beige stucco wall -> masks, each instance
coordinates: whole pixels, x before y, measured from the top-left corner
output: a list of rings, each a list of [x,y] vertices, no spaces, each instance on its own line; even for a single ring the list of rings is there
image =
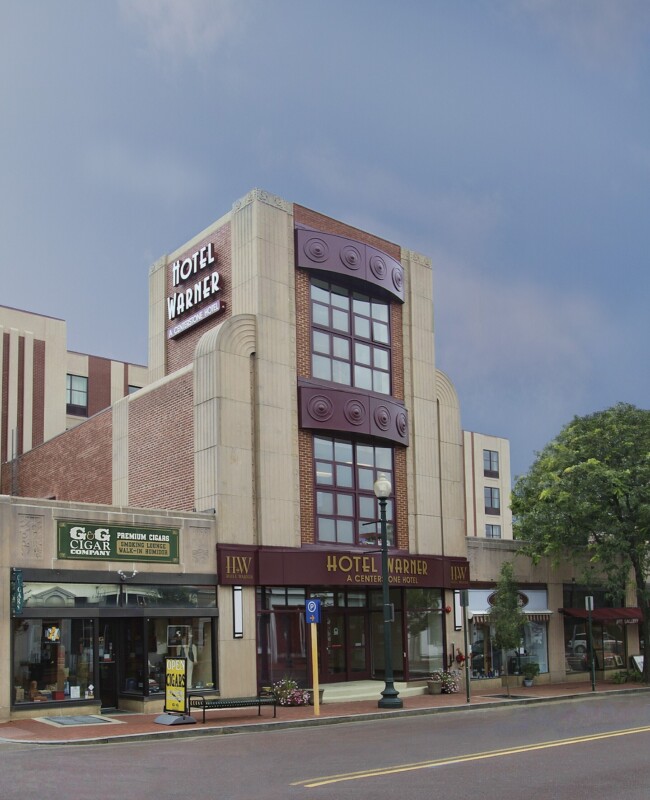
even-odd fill
[[[485,524],[501,524],[501,539],[513,540],[512,522],[512,513],[510,508],[511,480],[510,447],[508,439],[467,431],[463,431],[464,448],[465,500],[468,536],[485,537]],[[497,516],[485,514],[484,487],[494,487],[500,489],[501,514]],[[484,476],[483,459],[483,450],[496,451],[499,455],[499,478]]]
[[[66,352],[67,334],[65,321],[5,307],[0,305],[0,342],[4,333],[9,334],[10,347],[9,358],[9,381],[7,429],[8,442],[11,443],[11,433],[18,425],[18,340],[22,335],[25,340],[25,358],[23,371],[24,393],[23,421],[24,427],[23,450],[32,449],[32,402],[34,351],[34,339],[46,342],[44,386],[45,390],[44,437],[45,441],[63,431],[66,427],[65,404],[65,373],[60,366],[66,363]],[[3,371],[3,353],[0,347],[0,376]]]
[[[134,508],[41,500],[0,495],[0,636],[0,715],[0,722],[9,720],[11,697],[11,639],[13,623],[10,612],[10,578],[11,568],[54,570],[93,571],[104,574],[108,582],[119,582],[117,570],[164,573],[178,575],[184,573],[205,574],[211,584],[216,573],[216,526],[214,515],[143,510]],[[57,538],[56,523],[62,519],[110,525],[119,524],[152,527],[179,528],[179,564],[162,564],[142,562],[108,561],[99,562],[63,560],[57,558]]]
[[[294,241],[293,206],[280,198],[260,190],[254,190],[234,205],[231,218],[232,244],[232,315],[253,314],[256,322],[256,351],[252,362],[254,401],[254,477],[257,501],[255,525],[257,544],[300,547],[297,381]],[[224,530],[225,540],[232,541],[231,532]]]
[[[563,606],[563,584],[569,584],[579,573],[573,564],[565,562],[556,566],[548,559],[542,559],[536,566],[529,557],[517,553],[521,542],[509,540],[490,540],[468,537],[467,548],[472,583],[485,583],[496,584],[499,578],[501,566],[505,561],[511,561],[514,566],[515,577],[521,589],[525,592],[526,585],[546,588],[548,595],[548,609],[552,612],[548,624],[549,676],[544,678],[552,683],[570,680],[590,680],[589,673],[567,673],[566,668],[564,638],[564,616],[558,612]],[[626,626],[627,650],[630,654],[638,652],[638,625]],[[633,587],[631,586],[626,599],[627,605],[636,606]]]

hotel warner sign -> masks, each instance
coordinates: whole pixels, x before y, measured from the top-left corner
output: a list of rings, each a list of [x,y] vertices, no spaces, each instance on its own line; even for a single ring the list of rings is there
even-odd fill
[[[179,563],[179,529],[156,529],[127,526],[99,525],[92,523],[59,521],[57,526],[58,559],[102,561],[131,561],[169,563]]]
[[[176,260],[171,266],[172,292],[166,299],[167,318],[169,325],[167,332],[168,339],[172,339],[206,319],[224,310],[225,306],[217,295],[221,292],[220,273],[216,270],[217,258],[213,241],[210,242],[185,258]]]

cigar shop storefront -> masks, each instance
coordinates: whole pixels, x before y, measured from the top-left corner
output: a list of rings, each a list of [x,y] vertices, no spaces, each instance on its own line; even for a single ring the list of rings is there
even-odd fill
[[[303,687],[311,684],[310,637],[305,618],[305,602],[311,598],[321,599],[322,616],[318,629],[319,680],[322,684],[369,679],[384,679],[382,585],[381,554],[377,551],[333,551],[321,549],[288,549],[268,547],[240,547],[219,545],[218,550],[218,572],[220,585],[230,585],[239,595],[247,586],[255,590],[256,599],[257,674],[259,686],[267,685],[286,676],[294,677]],[[459,626],[454,591],[468,586],[469,568],[466,559],[392,553],[388,557],[390,600],[394,610],[393,667],[396,680],[418,680],[447,665],[448,645]]]
[[[214,559],[214,521],[201,515],[128,514],[105,513],[101,522],[95,506],[76,507],[73,518],[61,508],[33,505],[39,501],[31,501],[27,514],[15,507],[13,545],[17,550],[4,568],[11,585],[11,612],[2,650],[11,657],[2,663],[7,680],[3,682],[4,718],[22,716],[72,713],[72,708],[84,707],[86,713],[109,709],[157,711],[163,705],[165,655],[186,657],[189,688],[215,688],[218,678],[217,647],[217,592],[215,570],[203,571]],[[203,567],[195,571],[189,562],[202,551]],[[48,561],[56,566],[47,570],[44,565]]]

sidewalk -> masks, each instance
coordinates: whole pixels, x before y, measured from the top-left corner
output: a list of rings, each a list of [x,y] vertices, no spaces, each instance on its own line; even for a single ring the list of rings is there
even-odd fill
[[[292,727],[332,724],[405,715],[468,711],[515,704],[546,702],[574,698],[583,698],[629,692],[648,693],[650,688],[634,683],[619,685],[609,683],[598,683],[594,694],[589,683],[563,683],[565,684],[537,685],[530,688],[511,688],[511,698],[507,697],[506,690],[486,690],[473,686],[469,705],[464,688],[458,693],[433,696],[424,694],[404,698],[404,709],[386,711],[378,708],[376,700],[368,700],[321,704],[319,717],[315,716],[313,707],[278,707],[275,720],[271,708],[262,708],[262,716],[258,716],[256,709],[235,709],[207,712],[206,723],[202,724],[200,711],[195,715],[196,723],[170,726],[156,723],[157,714],[121,713],[67,717],[57,716],[54,708],[52,715],[26,720],[21,720],[0,724],[0,743],[17,743],[38,745],[122,742],[126,740],[162,739],[189,736],[215,735],[245,731],[274,730]],[[383,685],[378,681],[378,700]]]

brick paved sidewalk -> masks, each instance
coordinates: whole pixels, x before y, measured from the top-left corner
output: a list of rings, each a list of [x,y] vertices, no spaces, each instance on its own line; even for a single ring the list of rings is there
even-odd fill
[[[650,692],[650,688],[632,683],[617,685],[609,683],[598,683],[594,694],[589,683],[537,684],[530,688],[511,688],[510,700],[505,689],[482,690],[473,686],[469,704],[464,688],[459,693],[433,696],[424,694],[404,698],[404,709],[388,711],[379,709],[375,700],[354,701],[322,704],[318,718],[313,707],[278,707],[275,720],[271,708],[263,708],[259,717],[256,709],[234,709],[207,712],[206,723],[202,724],[200,714],[196,716],[197,723],[171,726],[154,722],[160,714],[119,713],[104,715],[79,715],[63,724],[65,717],[57,717],[55,709],[50,715],[32,719],[18,720],[0,724],[0,742],[25,743],[37,745],[68,743],[72,744],[114,742],[134,738],[171,738],[181,736],[213,735],[241,730],[269,730],[309,725],[341,723],[352,720],[380,718],[393,716],[458,711],[530,702],[540,702],[632,691],[643,693]],[[378,700],[383,685],[378,681]]]

